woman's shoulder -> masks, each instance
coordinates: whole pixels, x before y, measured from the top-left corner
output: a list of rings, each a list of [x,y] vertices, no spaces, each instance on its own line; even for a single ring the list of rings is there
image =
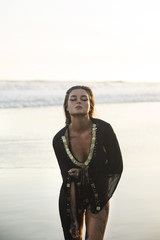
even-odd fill
[[[101,119],[96,118],[92,118],[93,123],[97,124],[100,128],[101,127],[112,128],[110,123],[107,122]]]
[[[54,136],[53,138],[53,142],[56,142],[61,139],[61,138],[65,133],[66,127],[68,126],[66,126],[64,127],[57,132]]]
[[[111,135],[115,134],[115,133],[111,124],[101,119],[95,118],[92,119],[93,123],[95,123],[97,125],[97,129],[99,129],[99,131],[103,136],[103,134],[106,135],[110,136]]]

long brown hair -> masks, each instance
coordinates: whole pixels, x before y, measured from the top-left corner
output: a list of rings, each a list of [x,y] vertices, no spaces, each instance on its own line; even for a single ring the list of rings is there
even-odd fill
[[[69,125],[71,122],[71,118],[69,112],[67,111],[68,103],[68,99],[71,92],[76,89],[84,89],[87,93],[89,97],[90,102],[90,106],[89,117],[92,118],[94,113],[94,98],[93,93],[91,89],[89,87],[85,86],[75,85],[77,86],[74,86],[68,89],[65,96],[63,107],[64,107],[64,111],[66,120],[65,121],[66,125]]]

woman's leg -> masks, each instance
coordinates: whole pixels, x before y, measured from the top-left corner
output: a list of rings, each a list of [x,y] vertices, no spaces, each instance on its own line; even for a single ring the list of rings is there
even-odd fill
[[[83,210],[79,216],[78,214],[78,220],[80,236],[79,238],[73,238],[73,237],[70,232],[71,222],[71,217],[67,215],[66,204],[67,204],[66,195],[63,188],[62,188],[60,193],[59,202],[59,210],[61,222],[63,230],[64,235],[64,239],[67,240],[80,240],[82,239],[82,235],[83,219],[83,214],[84,216]]]
[[[71,190],[70,194],[71,204],[71,219],[70,232],[72,237],[74,238],[78,238],[80,237],[80,233],[81,229],[79,224],[80,224],[78,220],[77,211],[76,201],[75,182],[71,182]]]
[[[107,222],[108,218],[109,210],[109,202],[108,202],[99,213],[95,214],[94,215],[91,211],[91,209],[89,205],[86,211],[86,215],[85,219],[86,225],[86,240],[103,240],[104,235]]]

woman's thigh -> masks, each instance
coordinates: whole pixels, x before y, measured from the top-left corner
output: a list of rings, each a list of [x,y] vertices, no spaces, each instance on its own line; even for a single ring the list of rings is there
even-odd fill
[[[73,240],[73,239],[70,233],[71,220],[70,216],[67,215],[66,205],[67,205],[66,201],[66,197],[63,187],[60,192],[59,201],[59,211],[60,215],[61,223],[63,230],[65,240]],[[81,236],[79,240],[83,239],[82,238],[83,219],[84,211],[83,213],[83,209],[82,212],[78,215],[79,231]]]
[[[95,214],[92,213],[89,205],[86,211],[86,216],[85,220],[86,224],[86,240],[103,240],[104,235],[107,222],[108,218],[109,210],[109,202],[107,202],[107,203],[99,213]]]

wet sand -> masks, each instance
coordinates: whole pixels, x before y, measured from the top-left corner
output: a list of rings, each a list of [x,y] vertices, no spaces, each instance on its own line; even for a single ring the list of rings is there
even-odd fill
[[[59,217],[58,208],[58,196],[61,183],[61,178],[57,163],[51,144],[52,138],[57,131],[64,126],[64,119],[63,112],[61,107],[48,107],[44,108],[4,109],[0,110],[0,181],[0,240],[52,240],[62,240],[63,238]],[[124,161],[124,171],[118,187],[113,197],[110,202],[110,210],[108,222],[104,240],[160,240],[160,210],[159,205],[160,195],[159,191],[160,181],[159,177],[160,169],[160,164],[159,160],[160,152],[160,116],[159,111],[160,107],[160,103],[127,103],[125,104],[113,104],[97,105],[96,116],[109,122],[113,127],[120,143]]]

